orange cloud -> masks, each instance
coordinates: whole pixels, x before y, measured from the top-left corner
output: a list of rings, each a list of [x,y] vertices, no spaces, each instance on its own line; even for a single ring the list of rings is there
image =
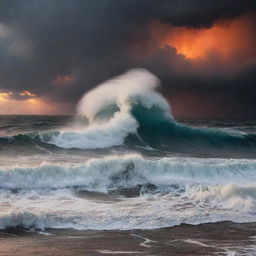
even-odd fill
[[[205,58],[209,52],[213,51],[219,54],[224,58],[230,58],[237,52],[242,52],[250,50],[255,56],[255,42],[251,39],[252,25],[247,17],[240,17],[240,18],[224,23],[218,22],[210,28],[197,29],[182,27],[176,27],[172,28],[170,34],[164,39],[163,44],[167,44],[172,46],[176,48],[177,52],[184,55],[187,59]]]
[[[211,62],[217,59],[220,64],[226,66],[231,65],[235,66],[236,65],[242,68],[256,63],[256,39],[254,23],[255,18],[255,14],[247,14],[232,20],[222,20],[218,21],[209,28],[199,28],[179,27],[168,24],[164,24],[159,21],[154,21],[150,26],[151,36],[154,42],[153,47],[163,48],[167,45],[175,48],[178,54],[182,55],[193,64],[204,64],[201,62]]]
[[[32,98],[23,100],[19,100],[13,99],[7,96],[3,96],[3,100],[1,100],[1,93],[0,96],[0,114],[9,115],[15,114],[36,115],[52,115],[71,114],[70,109],[72,109],[72,106],[68,103],[50,102],[46,100],[39,98]]]
[[[62,115],[71,114],[72,106],[70,103],[64,102],[51,102],[46,99],[37,96],[29,91],[26,90],[21,92],[0,92],[0,115],[14,115],[18,114],[29,115]]]
[[[10,96],[11,94],[12,96],[12,92],[4,92],[0,93],[0,102],[7,101]]]
[[[73,82],[75,79],[73,75],[65,75],[63,76],[56,76],[56,77],[53,82],[55,85],[62,85]]]
[[[24,96],[35,97],[36,95],[26,90],[19,93],[20,96]]]

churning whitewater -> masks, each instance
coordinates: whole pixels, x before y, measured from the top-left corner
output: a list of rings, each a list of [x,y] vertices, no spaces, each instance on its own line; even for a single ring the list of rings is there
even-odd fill
[[[83,96],[77,107],[77,116],[67,122],[55,117],[7,117],[0,122],[0,229],[19,226],[30,228],[40,228],[110,229],[151,229],[189,223],[193,224],[229,220],[239,222],[256,221],[256,124],[247,126],[241,122],[217,121],[213,128],[212,122],[205,120],[184,124],[176,121],[172,116],[170,106],[157,90],[161,83],[154,75],[143,69],[133,69],[124,74],[105,82]]]

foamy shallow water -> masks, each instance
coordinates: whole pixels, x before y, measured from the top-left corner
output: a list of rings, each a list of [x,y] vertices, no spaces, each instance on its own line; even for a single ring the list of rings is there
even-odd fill
[[[11,226],[21,226],[41,228],[72,228],[84,230],[89,229],[150,229],[173,226],[182,223],[197,224],[201,223],[228,220],[240,222],[256,221],[256,171],[256,160],[180,158],[176,157],[148,159],[135,154],[124,156],[113,156],[91,159],[79,164],[49,164],[45,163],[38,166],[4,169],[0,170],[0,227],[5,228]]]

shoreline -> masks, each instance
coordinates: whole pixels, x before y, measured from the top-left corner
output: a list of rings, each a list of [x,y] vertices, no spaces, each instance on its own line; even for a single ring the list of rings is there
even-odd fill
[[[30,256],[34,255],[41,256],[69,256],[73,255],[77,256],[92,255],[183,255],[237,255],[256,255],[256,222],[246,223],[235,223],[226,221],[224,222],[210,223],[195,225],[182,224],[173,227],[149,230],[130,230],[126,231],[120,230],[115,230],[101,231],[91,230],[83,231],[71,229],[47,229],[44,231],[31,231],[19,228],[11,228],[0,231],[0,256]]]

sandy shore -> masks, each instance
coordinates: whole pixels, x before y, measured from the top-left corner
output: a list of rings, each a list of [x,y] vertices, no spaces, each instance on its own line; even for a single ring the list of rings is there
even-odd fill
[[[69,256],[100,255],[181,255],[228,255],[232,256],[243,255],[256,255],[256,223],[249,223],[237,224],[230,222],[220,222],[197,225],[184,225],[168,228],[149,230],[111,231],[92,231],[62,230],[50,229],[43,232],[20,229],[8,229],[0,231],[0,256],[28,256],[32,255],[43,256]]]

